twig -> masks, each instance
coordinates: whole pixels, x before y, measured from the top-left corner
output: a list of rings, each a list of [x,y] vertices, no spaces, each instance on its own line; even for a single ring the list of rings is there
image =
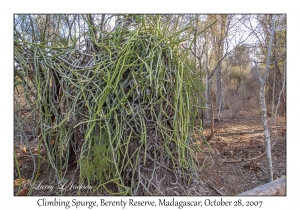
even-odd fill
[[[237,160],[228,160],[220,161],[221,165],[223,163],[229,163],[240,162],[244,160],[245,159],[241,158]]]
[[[208,186],[215,190],[218,194],[222,196],[227,196],[224,194],[216,188],[211,185],[213,184],[211,184],[208,182],[207,181]]]
[[[259,158],[263,156],[264,154],[265,156],[265,152],[263,153],[262,154],[258,156],[253,158],[245,159],[243,160],[250,161],[251,161]]]
[[[251,161],[259,158],[263,156],[264,154],[265,156],[265,152],[260,155],[256,157],[247,159],[241,158],[237,160],[228,160],[222,161],[219,163],[231,163],[238,162],[247,161]]]

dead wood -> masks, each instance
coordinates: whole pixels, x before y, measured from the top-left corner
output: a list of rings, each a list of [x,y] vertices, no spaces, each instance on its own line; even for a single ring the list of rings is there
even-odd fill
[[[211,127],[210,131],[211,129],[210,135],[206,137],[206,141],[208,141],[212,139],[214,134],[214,116],[213,118],[214,115],[213,110],[213,106],[212,102],[209,102],[211,106]]]
[[[213,186],[211,183],[207,182],[208,186],[210,187],[214,190],[220,195],[222,196],[226,196],[226,195]]]
[[[282,177],[276,180],[271,182],[255,188],[251,190],[246,191],[240,194],[238,194],[238,196],[242,195],[243,196],[264,195],[262,196],[285,196],[286,194],[286,178],[287,177],[283,176]]]
[[[266,152],[263,153],[260,155],[256,157],[252,158],[250,158],[246,159],[242,158],[235,160],[229,160],[221,161],[221,163],[232,163],[237,162],[248,161],[252,161],[261,157],[266,154],[264,153]]]

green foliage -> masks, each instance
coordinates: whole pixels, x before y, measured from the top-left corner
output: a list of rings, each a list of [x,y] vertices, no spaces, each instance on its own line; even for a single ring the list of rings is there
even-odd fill
[[[228,78],[230,82],[238,83],[242,83],[241,82],[246,80],[247,78],[247,76],[245,72],[241,72],[233,71],[229,74]]]
[[[196,100],[194,93],[198,85],[195,78],[200,74],[195,72],[193,64],[189,63],[186,51],[181,49],[181,43],[189,40],[189,34],[185,32],[188,27],[179,30],[175,27],[171,30],[167,25],[160,21],[160,16],[143,15],[145,16],[127,16],[134,19],[132,27],[124,24],[100,40],[96,39],[94,32],[95,28],[89,26],[89,43],[94,47],[80,46],[74,48],[63,43],[65,48],[47,46],[15,39],[15,56],[20,66],[24,67],[28,64],[21,58],[24,51],[24,42],[30,46],[27,50],[33,63],[29,68],[22,68],[20,75],[24,76],[28,74],[34,75],[35,99],[40,115],[39,121],[43,142],[46,147],[50,163],[61,180],[67,171],[68,153],[61,152],[63,146],[80,145],[80,181],[98,185],[97,189],[100,194],[104,192],[111,195],[148,195],[155,190],[155,180],[161,180],[168,174],[173,177],[168,179],[178,179],[188,185],[199,169],[195,161],[194,152],[195,147],[189,136],[194,128],[194,119],[198,112]],[[76,137],[79,132],[83,133],[82,139]],[[56,95],[55,91],[59,86],[61,91]],[[84,53],[77,50],[86,48]],[[55,157],[59,152],[59,158]]]
[[[81,175],[81,179],[90,181],[94,182],[98,181],[101,183],[103,183],[109,179],[109,178],[108,174],[113,173],[111,170],[112,164],[110,163],[111,155],[110,151],[109,150],[109,146],[104,144],[97,144],[99,145],[94,145],[91,149],[89,156],[89,158],[84,158],[80,159]],[[103,176],[106,175],[105,177]]]

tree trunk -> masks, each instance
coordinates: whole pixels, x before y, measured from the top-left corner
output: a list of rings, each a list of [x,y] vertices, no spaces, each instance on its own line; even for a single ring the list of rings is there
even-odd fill
[[[100,31],[99,40],[97,41],[101,41],[103,33],[104,24],[105,18],[105,14],[102,14],[101,18]]]
[[[215,56],[216,56],[215,60],[217,61],[221,61],[224,53],[224,43],[227,31],[228,30],[226,26],[230,22],[227,15],[220,16],[219,32],[220,34],[216,36],[216,39],[214,44],[215,46]],[[220,112],[220,111],[224,109],[224,101],[222,85],[222,71],[221,62],[218,62],[216,72],[216,103],[217,111]],[[218,119],[219,117],[219,113],[218,114]]]
[[[218,112],[224,109],[224,100],[222,92],[222,83],[221,76],[222,78],[221,69],[221,64],[219,64],[217,68],[218,68],[216,72],[216,87],[217,85],[216,92],[216,105]]]
[[[271,154],[271,141],[269,132],[268,128],[267,109],[265,101],[265,86],[263,85],[261,85],[260,90],[260,99],[262,111],[262,120],[264,129],[265,143],[265,147],[267,159],[267,163],[268,167],[267,166],[268,176],[268,182],[274,181],[273,180],[273,174]]]
[[[275,23],[276,15],[273,15],[271,36],[269,42],[267,59],[265,73],[263,79],[260,73],[260,71],[257,65],[257,63],[255,63],[256,65],[255,69],[260,82],[260,98],[262,113],[262,121],[264,129],[265,143],[265,149],[267,158],[267,162],[268,168],[267,167],[268,175],[268,182],[274,181],[273,180],[273,171],[272,167],[271,150],[271,142],[270,135],[268,129],[267,113],[267,109],[265,99],[265,87],[269,72],[270,59],[272,50],[272,46],[275,30]]]
[[[214,110],[212,102],[210,102],[210,108],[211,122],[210,127],[211,129],[210,134],[207,138],[206,136],[206,141],[208,141],[212,139],[214,134],[214,117],[213,110]]]
[[[252,196],[256,195],[269,196],[285,196],[286,194],[286,178],[287,177],[283,176],[282,177],[276,180],[258,187],[251,190],[246,191],[240,194],[237,195],[239,196]]]
[[[210,98],[209,100],[210,86],[209,72],[208,65],[208,55],[207,50],[206,48],[206,53],[205,63],[204,66],[205,64],[206,79],[205,77],[206,81],[205,97],[207,101],[206,102],[206,116],[209,120],[210,116],[209,104]]]
[[[275,116],[277,116],[278,112],[279,105],[281,100],[281,96],[284,92],[285,87],[286,75],[285,70],[286,72],[286,62],[284,65],[283,78],[284,76],[283,80],[282,85],[278,98],[277,106],[276,107]],[[285,109],[285,103],[284,105],[284,111]]]
[[[271,111],[273,116],[274,115],[275,107],[275,92],[277,92],[276,89],[277,89],[276,84],[276,76],[277,78],[276,71],[278,70],[280,72],[278,68],[276,57],[276,51],[274,48],[273,57],[274,63],[273,78],[273,82],[272,89],[273,87],[272,100],[272,106]],[[276,46],[277,45],[276,40],[276,32],[274,35],[274,46]],[[280,79],[279,81],[281,81]]]
[[[275,66],[273,73],[273,82],[272,89],[273,87],[272,94],[272,106],[271,111],[273,116],[275,109],[274,111],[275,103],[275,91],[276,81],[275,83],[276,79],[276,73],[275,68],[276,68]]]

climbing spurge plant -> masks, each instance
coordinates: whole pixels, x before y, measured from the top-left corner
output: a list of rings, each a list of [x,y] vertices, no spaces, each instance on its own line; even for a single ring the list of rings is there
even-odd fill
[[[187,50],[182,50],[182,44],[190,41],[188,25],[179,31],[176,27],[176,20],[171,30],[168,24],[161,21],[159,15],[131,16],[131,27],[121,25],[111,32],[103,35],[102,39],[96,39],[92,25],[85,35],[88,39],[80,43],[80,37],[70,47],[51,47],[15,38],[15,57],[20,69],[15,71],[15,75],[24,81],[31,77],[31,82],[22,82],[27,92],[30,84],[34,86],[31,93],[34,97],[34,105],[38,114],[38,124],[42,142],[47,151],[49,163],[57,175],[58,179],[63,179],[69,168],[72,151],[80,171],[80,181],[95,186],[92,193],[108,195],[140,195],[165,194],[166,187],[173,183],[180,183],[188,187],[195,179],[198,168],[194,157],[195,147],[190,134],[194,128],[194,120],[197,110],[197,101],[192,97],[197,90],[194,84],[197,77],[194,70],[187,65]],[[25,60],[24,54],[28,55]]]

